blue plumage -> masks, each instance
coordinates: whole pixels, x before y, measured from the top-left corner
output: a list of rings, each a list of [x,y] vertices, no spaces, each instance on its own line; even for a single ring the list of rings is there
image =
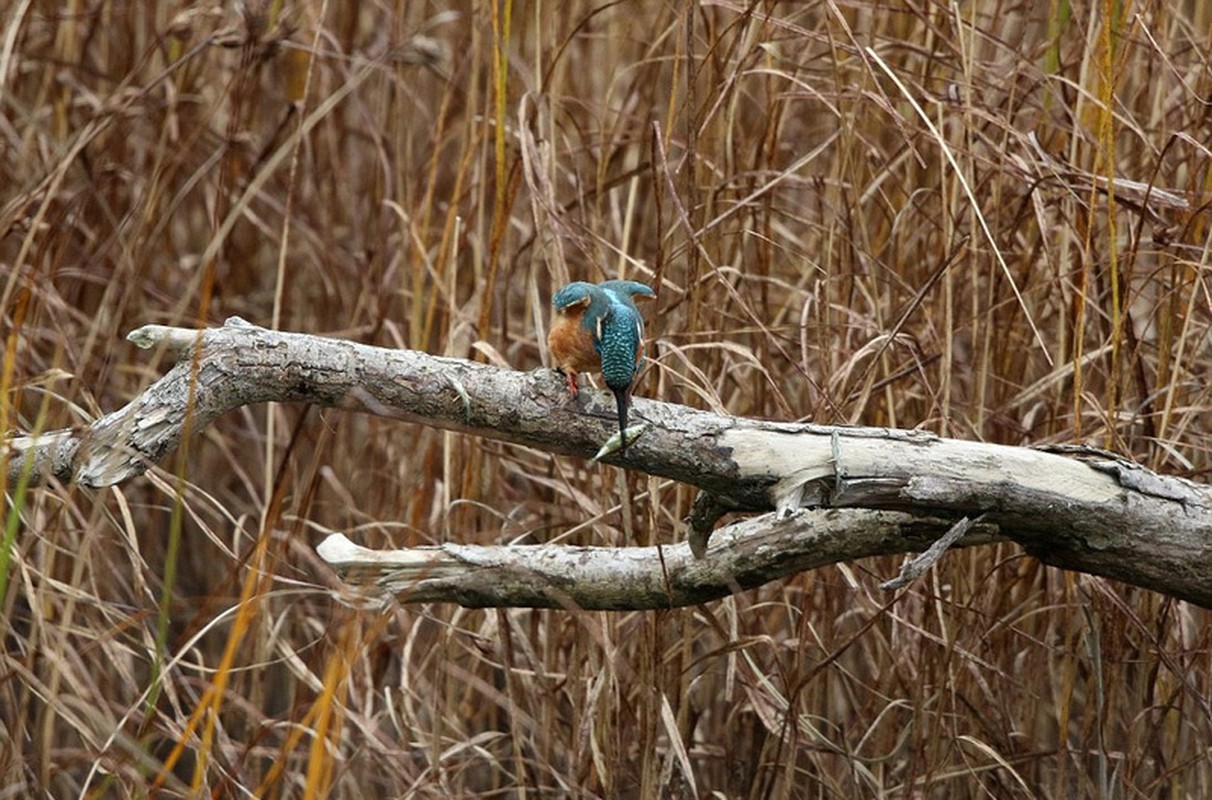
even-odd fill
[[[589,354],[569,354],[557,360],[581,364],[597,361],[607,385],[616,396],[622,449],[627,446],[626,427],[632,388],[642,366],[643,332],[643,319],[632,297],[655,297],[653,290],[644,284],[633,281],[612,280],[596,285],[576,281],[556,291],[552,302],[558,313],[567,320],[574,315],[579,315],[579,322],[596,352],[591,359]],[[556,337],[556,326],[553,326],[553,335],[550,341],[553,351],[571,349],[565,342],[567,336]]]

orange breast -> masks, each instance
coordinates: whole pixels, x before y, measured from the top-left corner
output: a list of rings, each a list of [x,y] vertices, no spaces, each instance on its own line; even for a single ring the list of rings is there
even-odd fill
[[[591,334],[582,325],[583,309],[578,310],[582,313],[564,314],[556,314],[548,338],[548,345],[555,365],[567,371],[577,372],[601,370],[600,356],[593,342]]]

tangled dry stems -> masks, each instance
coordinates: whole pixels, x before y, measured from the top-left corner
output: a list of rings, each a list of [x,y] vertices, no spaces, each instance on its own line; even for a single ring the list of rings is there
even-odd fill
[[[743,415],[912,427],[1007,444],[1084,441],[1126,453],[1161,471],[1205,479],[1209,452],[1207,233],[1209,11],[1179,0],[1144,6],[1039,4],[702,4],[404,6],[340,4],[189,11],[169,5],[15,3],[1,35],[0,286],[6,344],[0,412],[6,431],[63,428],[117,407],[159,373],[119,342],[141,324],[195,325],[237,315],[264,324],[533,367],[541,363],[549,287],[566,279],[626,275],[658,288],[651,369],[639,393]],[[368,613],[333,604],[332,579],[311,548],[326,529],[343,530],[371,547],[423,543],[474,530],[485,543],[543,539],[551,528],[581,524],[569,542],[671,541],[693,498],[683,487],[498,444],[336,412],[279,406],[224,418],[177,460],[136,484],[96,494],[53,488],[6,499],[12,553],[5,575],[0,757],[5,786],[57,795],[214,792],[357,797],[515,794],[625,796],[718,791],[731,796],[1209,796],[1207,613],[1156,596],[1044,569],[1008,546],[954,554],[892,602],[874,588],[898,566],[887,559],[827,569],[707,607],[670,613],[472,612],[441,606]]]

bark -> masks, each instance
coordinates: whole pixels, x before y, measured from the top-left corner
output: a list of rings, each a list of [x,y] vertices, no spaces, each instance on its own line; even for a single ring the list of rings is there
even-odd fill
[[[648,608],[699,602],[804,569],[870,555],[919,552],[965,517],[979,520],[958,545],[1010,539],[1047,564],[1124,581],[1212,608],[1212,491],[1205,485],[1156,474],[1114,455],[1078,446],[1045,450],[945,439],[920,431],[776,423],[721,415],[635,397],[632,415],[650,426],[624,453],[607,456],[602,462],[692,484],[705,492],[695,556],[687,544],[662,548],[480,547],[468,545],[374,554],[334,538],[320,552],[354,584],[374,584],[407,600],[449,601],[475,605],[571,605],[584,608]],[[8,486],[53,480],[97,489],[138,476],[220,415],[250,403],[294,401],[363,411],[511,442],[554,453],[590,459],[616,428],[612,395],[587,389],[570,402],[560,374],[548,369],[519,372],[462,360],[306,335],[267,331],[234,318],[221,328],[196,331],[147,325],[128,337],[141,347],[166,346],[183,360],[129,404],[84,428],[10,439],[2,448]],[[769,513],[733,525],[706,540],[706,528],[726,509]]]

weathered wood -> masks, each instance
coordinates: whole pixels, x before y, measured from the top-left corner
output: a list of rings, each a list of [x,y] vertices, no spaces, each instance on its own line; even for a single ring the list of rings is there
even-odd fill
[[[589,610],[628,610],[678,607],[710,601],[796,573],[862,557],[903,553],[908,549],[928,549],[933,538],[949,530],[949,521],[923,519],[907,513],[858,509],[820,509],[786,516],[773,512],[729,525],[714,534],[711,547],[701,559],[693,555],[687,543],[661,547],[589,547],[562,545],[488,546],[450,544],[382,552],[357,546],[342,534],[332,534],[319,545],[318,554],[338,571],[345,583],[364,592],[357,596],[393,596],[403,602],[455,602],[472,607],[522,606],[575,608]],[[993,528],[976,526],[958,546],[983,544],[1002,539]]]
[[[650,426],[624,453],[605,457],[604,462],[695,485],[709,494],[715,507],[776,512],[712,537],[703,563],[686,561],[684,574],[708,581],[697,589],[688,582],[671,595],[662,582],[659,603],[650,582],[631,599],[593,600],[586,594],[582,607],[651,607],[694,597],[718,596],[720,574],[733,574],[732,586],[747,586],[782,575],[788,562],[798,569],[879,553],[917,552],[962,517],[983,517],[982,537],[1009,537],[1045,563],[1122,580],[1212,608],[1212,491],[1205,485],[1156,474],[1113,455],[1083,448],[1057,452],[946,439],[921,431],[777,423],[736,418],[636,397],[632,414]],[[234,318],[221,328],[198,331],[147,326],[128,337],[142,347],[164,346],[183,360],[132,402],[83,429],[10,439],[1,450],[10,487],[25,473],[33,484],[53,478],[97,489],[138,476],[178,446],[186,430],[200,431],[221,415],[243,405],[272,401],[298,401],[367,412],[589,459],[615,430],[614,406],[609,393],[586,390],[571,402],[557,373],[544,369],[527,372],[314,336],[268,331]],[[501,558],[517,576],[533,560],[534,586],[515,579],[513,594],[475,592],[456,582],[424,584],[426,598],[508,605],[551,604],[550,583],[540,566],[549,550],[462,547],[455,561],[476,570]],[[563,585],[592,581],[636,560],[650,569],[654,551],[580,550],[562,566]],[[826,520],[840,520],[849,532],[824,562],[789,560],[779,552]],[[873,518],[862,514],[830,518],[804,509],[855,509],[902,512],[895,533],[878,525],[880,549],[864,544]],[[721,542],[767,564],[727,562]],[[767,544],[745,552],[751,534]],[[666,568],[682,551],[665,548]]]

